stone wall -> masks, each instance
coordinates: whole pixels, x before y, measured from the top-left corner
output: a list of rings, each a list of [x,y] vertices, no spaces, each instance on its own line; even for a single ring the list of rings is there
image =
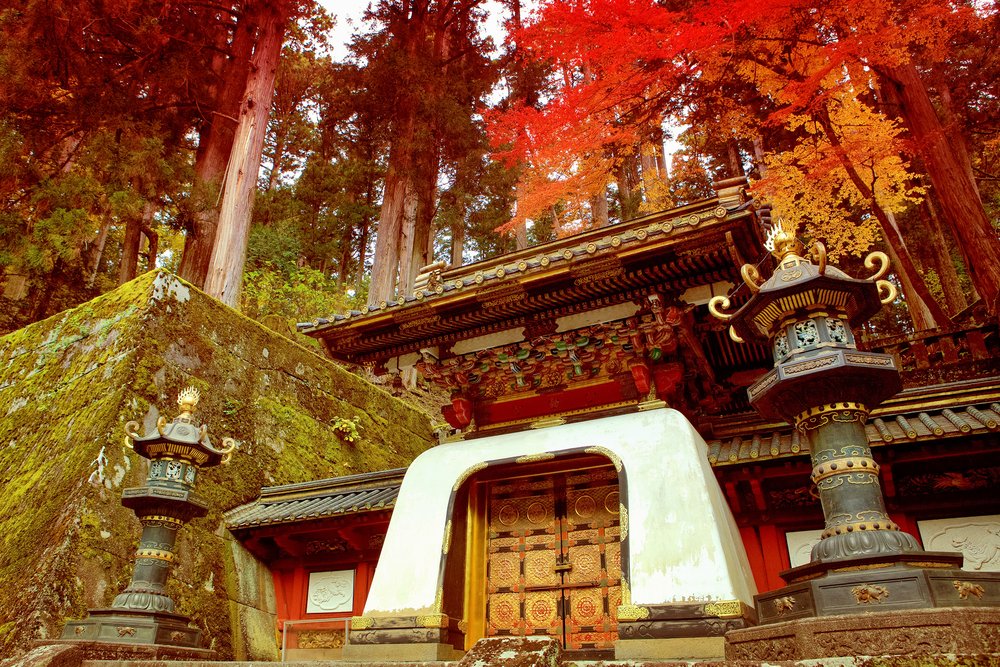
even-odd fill
[[[135,418],[151,429],[161,412],[171,419],[176,413],[176,394],[183,386],[194,385],[203,394],[198,410],[216,444],[226,435],[240,444],[231,464],[201,474],[198,491],[210,501],[213,512],[180,531],[179,560],[169,587],[180,612],[193,617],[220,658],[274,659],[273,589],[266,570],[236,543],[222,525],[222,511],[255,498],[261,487],[404,466],[433,443],[430,425],[422,414],[302,346],[242,316],[168,273],[151,272],[93,301],[0,338],[0,564],[0,657],[17,654],[33,640],[58,636],[66,619],[84,617],[87,608],[105,607],[127,583],[140,528],[133,514],[119,505],[121,488],[143,484],[147,462],[125,447],[124,423]],[[360,441],[346,444],[331,427],[332,419],[360,416]]]

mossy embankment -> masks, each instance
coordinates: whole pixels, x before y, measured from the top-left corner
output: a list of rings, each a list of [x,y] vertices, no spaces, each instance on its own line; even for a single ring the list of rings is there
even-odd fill
[[[84,616],[87,608],[105,607],[127,583],[140,528],[133,514],[119,505],[121,488],[142,485],[148,464],[125,446],[124,423],[137,419],[150,429],[161,412],[172,419],[178,390],[191,384],[202,391],[198,412],[216,443],[225,435],[236,439],[240,446],[230,465],[204,471],[197,489],[212,505],[211,513],[181,530],[179,558],[170,589],[180,611],[195,620],[220,658],[265,658],[249,646],[261,638],[244,637],[250,627],[263,628],[269,611],[247,597],[247,575],[221,522],[222,511],[253,499],[264,486],[405,466],[433,442],[427,417],[356,376],[228,308],[166,272],[151,272],[93,301],[0,338],[0,594],[0,658],[17,653],[35,639],[58,636],[65,619]],[[360,441],[345,444],[330,424],[337,417],[360,417]]]

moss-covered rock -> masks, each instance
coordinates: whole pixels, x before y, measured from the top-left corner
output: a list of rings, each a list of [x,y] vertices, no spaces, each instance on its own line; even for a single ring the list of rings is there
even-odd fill
[[[0,657],[13,655],[35,639],[58,636],[66,619],[84,617],[87,608],[108,606],[116,593],[127,585],[140,528],[133,514],[119,505],[121,488],[142,485],[148,463],[125,446],[124,423],[135,418],[151,429],[160,413],[175,415],[177,391],[190,384],[202,390],[198,413],[217,443],[222,436],[234,437],[240,445],[230,465],[204,471],[197,490],[211,502],[212,513],[184,528],[179,535],[179,563],[169,586],[179,610],[200,625],[220,658],[258,658],[245,637],[233,638],[234,629],[250,627],[261,633],[269,595],[249,596],[237,570],[248,571],[234,562],[234,548],[221,522],[222,511],[255,498],[263,486],[405,466],[433,442],[427,417],[365,381],[236,312],[166,272],[151,272],[93,301],[0,338],[0,626]],[[359,441],[343,442],[332,425],[336,417],[359,418]],[[246,618],[232,617],[240,609],[249,610]]]

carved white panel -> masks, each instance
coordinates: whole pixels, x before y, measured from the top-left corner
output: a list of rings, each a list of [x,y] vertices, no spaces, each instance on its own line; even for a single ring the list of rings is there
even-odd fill
[[[932,551],[957,551],[962,553],[965,558],[963,569],[974,571],[1000,571],[1000,514],[935,520],[918,521],[918,527],[925,550]]]
[[[822,530],[812,530],[788,532],[785,534],[791,568],[810,563],[811,548],[820,541]]]
[[[339,571],[313,572],[309,575],[306,613],[326,613],[353,612],[354,570],[341,570]]]

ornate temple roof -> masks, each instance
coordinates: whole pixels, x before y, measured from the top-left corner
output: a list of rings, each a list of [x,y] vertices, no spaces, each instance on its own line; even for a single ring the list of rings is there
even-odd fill
[[[524,326],[540,315],[556,318],[629,301],[652,289],[677,292],[735,278],[736,267],[749,260],[756,260],[761,248],[760,232],[748,204],[741,195],[745,179],[731,179],[718,184],[719,196],[666,211],[568,237],[489,260],[423,276],[415,293],[397,301],[370,305],[365,309],[298,324],[299,330],[322,341],[332,357],[353,362],[379,361],[423,348],[492,333],[499,328]]]

